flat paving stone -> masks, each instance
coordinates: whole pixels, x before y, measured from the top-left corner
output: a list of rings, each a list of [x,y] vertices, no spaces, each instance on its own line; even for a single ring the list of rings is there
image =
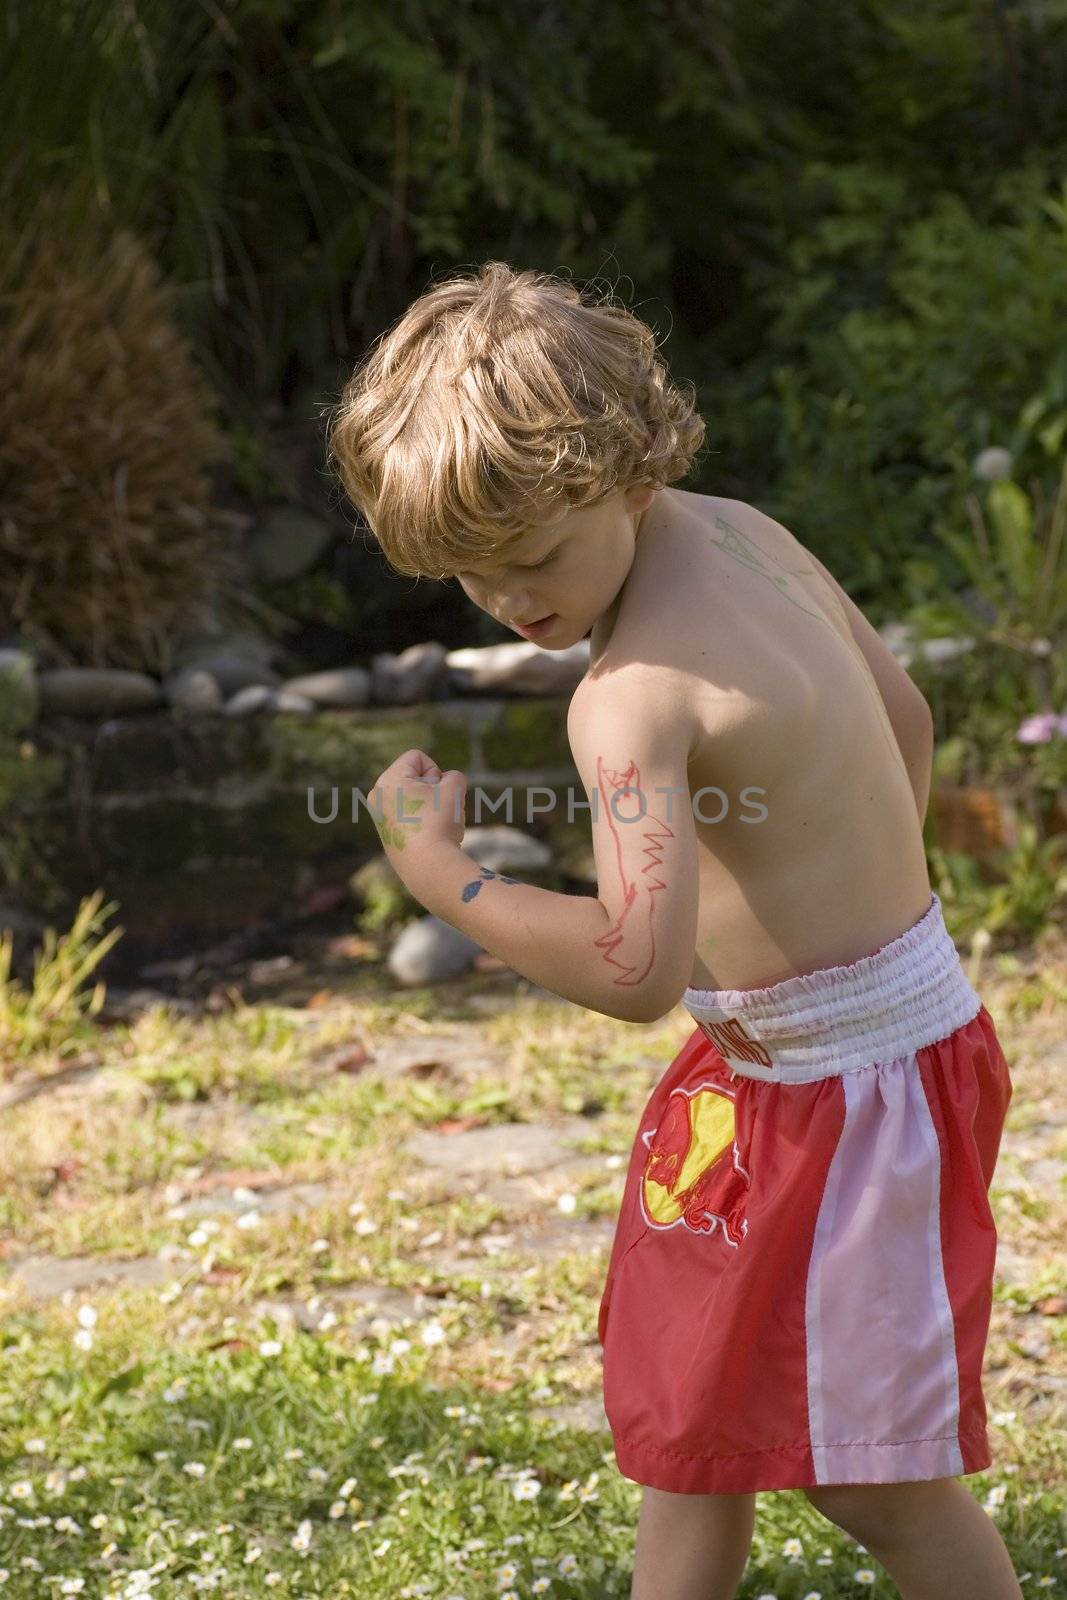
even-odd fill
[[[366,1070],[393,1077],[403,1075],[430,1075],[434,1069],[454,1078],[471,1079],[492,1075],[499,1078],[505,1070],[507,1057],[504,1052],[487,1047],[476,1028],[447,1033],[421,1035],[417,1038],[387,1039],[376,1042],[368,1053]]]
[[[254,1301],[253,1309],[258,1315],[271,1317],[281,1326],[296,1326],[308,1331],[316,1331],[327,1310],[339,1314],[347,1306],[355,1305],[362,1308],[354,1318],[345,1317],[345,1329],[358,1337],[373,1330],[375,1322],[399,1326],[406,1321],[417,1322],[430,1320],[437,1316],[442,1305],[454,1303],[439,1297],[374,1285],[353,1285],[319,1295],[313,1310],[306,1301],[293,1297],[264,1298]]]
[[[603,1167],[604,1155],[584,1156],[566,1141],[589,1137],[592,1124],[586,1119],[578,1117],[557,1124],[537,1123],[515,1123],[493,1124],[449,1134],[428,1130],[419,1130],[405,1141],[403,1149],[406,1154],[440,1171],[460,1176],[513,1176],[547,1171],[566,1163],[582,1163],[594,1167]]]
[[[534,1256],[551,1261],[567,1254],[607,1252],[613,1240],[615,1225],[610,1219],[561,1218],[545,1227],[519,1229],[501,1233],[486,1233],[475,1239],[461,1240],[452,1251],[433,1251],[431,1265],[441,1275],[483,1273],[501,1256]]]
[[[233,1192],[221,1188],[209,1194],[193,1196],[179,1203],[182,1213],[187,1216],[222,1214],[238,1216],[253,1211],[261,1213],[294,1214],[323,1204],[340,1191],[325,1184],[312,1182],[278,1187],[272,1190],[256,1189],[254,1201],[235,1198]]]
[[[138,1287],[151,1286],[174,1279],[182,1270],[180,1265],[152,1257],[112,1260],[105,1257],[78,1258],[35,1255],[8,1264],[11,1276],[19,1281],[32,1297],[46,1299],[105,1285],[122,1284]]]

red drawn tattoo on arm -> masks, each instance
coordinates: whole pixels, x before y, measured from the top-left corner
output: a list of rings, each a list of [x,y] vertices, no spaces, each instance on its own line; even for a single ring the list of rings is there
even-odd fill
[[[611,803],[614,796],[632,790],[641,799],[639,772],[633,760],[623,772],[606,768],[598,755],[597,762],[598,784],[615,844],[617,868],[623,891],[623,908],[610,929],[594,942],[608,963],[618,968],[620,975],[614,979],[615,985],[633,985],[642,981],[651,970],[655,957],[655,937],[653,921],[656,892],[667,886],[661,875],[663,841],[674,836],[672,830],[661,820],[647,813],[639,821],[619,822]],[[646,843],[641,855],[648,859],[635,878],[628,878],[624,864],[620,827],[637,828]]]

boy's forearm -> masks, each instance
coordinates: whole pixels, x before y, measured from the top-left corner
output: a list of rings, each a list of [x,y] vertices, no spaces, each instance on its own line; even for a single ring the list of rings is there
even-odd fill
[[[608,911],[597,897],[559,893],[521,882],[481,867],[461,850],[444,848],[427,856],[415,876],[407,879],[411,892],[434,915],[468,935],[482,947],[529,980],[588,1009],[623,1020],[644,1021],[658,1014],[652,1001],[653,973],[639,983],[626,985],[595,943],[610,931]]]

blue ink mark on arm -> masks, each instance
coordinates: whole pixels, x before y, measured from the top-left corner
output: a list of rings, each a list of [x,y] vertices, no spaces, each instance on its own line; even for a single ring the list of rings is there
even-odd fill
[[[461,891],[461,899],[465,904],[472,900],[478,893],[484,881],[494,879],[511,884],[517,884],[520,880],[505,875],[499,874],[492,870],[485,867],[479,867],[480,878],[464,886]]]

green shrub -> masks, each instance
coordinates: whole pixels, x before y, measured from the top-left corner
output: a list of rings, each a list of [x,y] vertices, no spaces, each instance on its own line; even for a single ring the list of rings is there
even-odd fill
[[[58,195],[46,194],[24,230],[0,225],[0,511],[5,556],[0,566],[0,610],[67,664],[164,670],[169,663],[169,638],[223,592],[236,590],[236,571],[224,553],[224,518],[211,505],[211,467],[224,453],[212,416],[214,400],[185,340],[172,325],[170,296],[151,257],[138,240]]]
[[[808,162],[797,177],[799,191],[809,197],[815,219],[789,244],[789,271],[776,271],[766,289],[773,314],[764,331],[764,349],[734,386],[716,395],[716,429],[723,456],[759,454],[773,512],[814,546],[860,603],[876,596],[879,608],[918,599],[914,578],[959,587],[963,576],[949,549],[930,542],[936,524],[966,528],[972,458],[987,445],[1007,443],[1027,400],[1049,382],[1049,352],[1060,350],[1067,309],[1067,186],[1057,200],[1049,174],[1036,162],[998,176],[980,213],[954,193],[927,194],[878,164]]]
[[[933,845],[927,849],[932,885],[943,902],[946,924],[955,942],[968,945],[981,930],[1005,943],[1032,940],[1052,923],[1067,929],[1067,835],[1060,834],[1041,840],[1032,822],[1022,821],[1017,845],[983,861]]]
[[[54,1051],[62,1055],[74,1054],[84,1044],[84,1020],[99,1013],[106,994],[105,984],[97,980],[89,992],[84,987],[95,968],[124,932],[120,926],[103,933],[103,924],[118,906],[113,902],[101,906],[101,890],[82,900],[69,932],[58,936],[52,928],[46,929],[41,947],[35,959],[32,983],[29,991],[11,977],[13,936],[0,934],[0,1052],[23,1059],[39,1051]]]

